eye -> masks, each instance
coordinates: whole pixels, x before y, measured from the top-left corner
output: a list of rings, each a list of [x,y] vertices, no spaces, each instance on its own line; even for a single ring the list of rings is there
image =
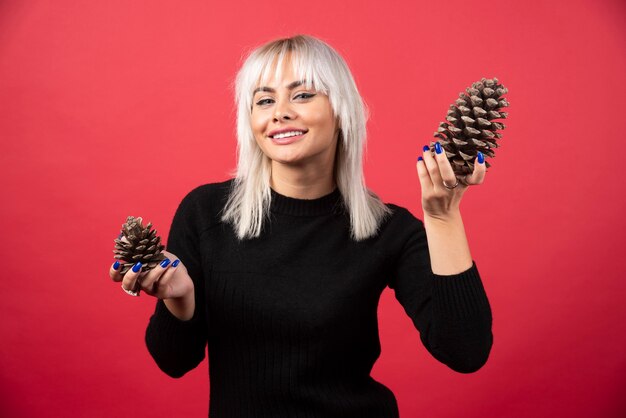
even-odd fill
[[[272,101],[273,100],[268,98],[266,99],[262,99],[255,103],[260,106],[267,104],[266,102],[268,101]]]
[[[310,98],[314,96],[315,96],[315,94],[307,93],[300,93],[295,96],[296,98],[301,97],[305,98],[304,99]]]

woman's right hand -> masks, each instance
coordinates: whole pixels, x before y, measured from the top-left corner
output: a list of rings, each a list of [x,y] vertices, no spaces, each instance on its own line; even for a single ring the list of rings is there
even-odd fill
[[[114,268],[115,263],[110,267],[109,274],[113,281],[120,282],[125,290],[135,290],[140,289],[147,294],[163,300],[170,312],[180,320],[189,320],[193,315],[195,308],[194,284],[186,268],[175,255],[166,251],[161,251],[169,262],[164,261],[154,268],[147,272],[141,272],[141,266],[135,265],[136,272],[131,268],[122,276],[119,271]]]

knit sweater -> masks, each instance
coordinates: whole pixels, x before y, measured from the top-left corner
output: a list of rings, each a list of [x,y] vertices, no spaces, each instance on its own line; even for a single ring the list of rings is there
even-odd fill
[[[338,188],[331,193],[312,200],[291,198],[271,190],[271,219],[265,223],[260,237],[239,242],[231,225],[219,220],[232,180],[198,186],[185,196],[176,210],[167,241],[167,250],[176,255],[186,267],[195,285],[196,310],[191,320],[181,321],[159,300],[147,327],[145,339],[149,351],[159,368],[171,377],[180,377],[203,361],[208,344],[210,390],[209,418],[261,417],[332,418],[399,417],[398,406],[392,391],[369,375],[381,352],[376,309],[382,292],[388,285],[412,321],[424,346],[436,359],[460,374],[475,372],[487,362],[493,341],[491,309],[475,261],[467,271],[452,275],[438,275],[432,273],[424,224],[405,208],[386,202],[394,213],[382,223],[376,236],[356,243],[350,236],[350,221]]]

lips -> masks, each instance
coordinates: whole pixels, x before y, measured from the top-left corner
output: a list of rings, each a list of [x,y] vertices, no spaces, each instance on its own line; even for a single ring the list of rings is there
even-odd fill
[[[270,131],[268,134],[269,137],[273,137],[278,134],[283,133],[295,131],[299,131],[305,133],[309,130],[305,129],[302,129],[295,127],[287,126],[287,127]]]
[[[306,133],[305,131],[301,134],[278,139],[271,137],[270,137],[273,143],[279,145],[286,145],[294,142],[297,141],[303,137]]]

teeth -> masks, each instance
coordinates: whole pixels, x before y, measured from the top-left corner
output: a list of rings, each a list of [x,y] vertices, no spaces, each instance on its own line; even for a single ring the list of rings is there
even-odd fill
[[[278,139],[294,136],[303,134],[305,132],[301,131],[290,131],[292,132],[287,132],[278,134],[273,136],[273,138]]]

